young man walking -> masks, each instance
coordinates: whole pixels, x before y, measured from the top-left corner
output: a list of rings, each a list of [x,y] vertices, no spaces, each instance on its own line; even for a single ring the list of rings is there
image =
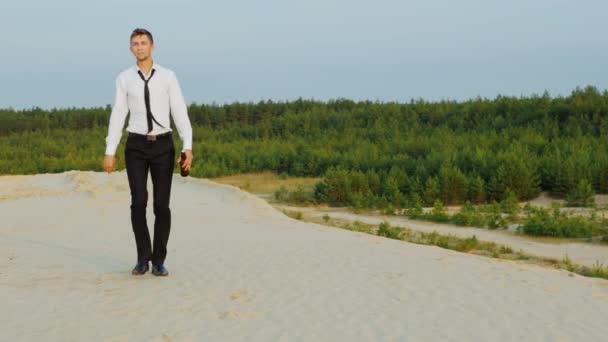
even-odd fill
[[[137,263],[131,273],[137,275],[145,274],[149,269],[149,262],[152,261],[152,274],[159,276],[168,276],[168,271],[164,265],[171,223],[171,212],[169,206],[173,172],[176,154],[170,121],[170,115],[174,121],[183,144],[184,160],[177,160],[186,171],[190,170],[193,157],[192,152],[192,130],[185,102],[176,76],[174,72],[155,63],[152,58],[154,47],[152,34],[148,30],[137,28],[130,35],[130,49],[136,59],[136,64],[120,73],[116,79],[116,88],[114,105],[110,116],[103,169],[109,173],[114,169],[116,160],[114,155],[121,138],[126,116],[129,111],[128,135],[125,148],[125,160],[131,196],[131,221],[137,248]],[[151,240],[146,220],[146,210],[148,199],[147,182],[148,172],[150,172],[153,185],[153,207],[155,216],[153,244]]]

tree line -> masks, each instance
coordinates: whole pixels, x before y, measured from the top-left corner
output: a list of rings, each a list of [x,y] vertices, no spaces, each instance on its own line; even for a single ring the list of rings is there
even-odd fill
[[[419,99],[405,103],[336,99],[323,102],[311,99],[221,104],[190,104],[189,113],[194,132],[192,177],[210,177],[266,170],[293,176],[314,176],[324,178],[315,187],[313,195],[316,200],[339,205],[360,205],[372,207],[391,205],[405,207],[419,201],[430,206],[438,199],[444,204],[480,203],[503,200],[510,191],[520,200],[530,199],[545,190],[556,196],[575,198],[584,189],[588,193],[608,193],[608,91],[589,86],[573,90],[568,96],[553,97],[548,94],[517,97],[499,96],[493,99],[477,98],[464,101],[447,100],[432,102]],[[74,169],[100,171],[111,106],[102,107],[50,109],[33,108],[22,110],[0,109],[0,174],[26,174],[64,171]],[[123,153],[125,133],[117,152],[119,169],[124,167]],[[176,133],[176,148],[182,146]]]

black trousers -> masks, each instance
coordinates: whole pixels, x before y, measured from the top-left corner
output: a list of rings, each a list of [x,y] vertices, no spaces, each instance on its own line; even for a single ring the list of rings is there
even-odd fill
[[[167,252],[167,245],[171,224],[171,212],[169,206],[173,172],[175,161],[175,147],[171,131],[168,136],[158,137],[156,141],[148,141],[145,136],[128,133],[125,150],[125,160],[131,195],[131,221],[136,243],[138,262],[151,261],[155,264],[164,264]],[[153,186],[153,206],[155,217],[153,247],[151,243],[149,231],[146,220],[146,210],[148,199],[147,182],[149,170],[151,175]]]

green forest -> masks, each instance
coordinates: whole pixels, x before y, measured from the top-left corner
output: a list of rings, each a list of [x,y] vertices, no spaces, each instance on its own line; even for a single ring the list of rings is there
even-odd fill
[[[194,177],[210,177],[267,170],[290,176],[310,176],[323,177],[310,195],[317,201],[338,205],[411,207],[415,202],[431,206],[438,200],[444,205],[500,201],[513,194],[519,200],[531,199],[544,190],[558,197],[584,201],[589,194],[608,193],[608,91],[589,86],[575,89],[568,95],[552,97],[548,94],[516,97],[476,98],[464,101],[447,100],[432,102],[419,99],[404,103],[337,99],[325,101],[303,99],[281,102],[268,100],[255,103],[205,104],[192,103],[188,109],[193,128],[193,166],[190,174]],[[22,110],[0,109],[0,174],[54,173],[69,170],[88,170],[101,171],[111,105],[91,108],[66,108],[46,110],[37,107]],[[127,136],[124,130],[117,153],[117,169],[124,169],[124,144]],[[174,126],[176,148],[181,150],[181,141]]]

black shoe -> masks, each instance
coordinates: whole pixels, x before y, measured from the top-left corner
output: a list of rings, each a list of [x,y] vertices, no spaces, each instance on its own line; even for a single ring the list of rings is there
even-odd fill
[[[135,275],[141,275],[146,273],[149,269],[149,264],[146,260],[146,262],[138,262],[134,268],[133,267],[132,274]]]
[[[158,265],[152,264],[152,271],[150,272],[156,276],[166,276],[168,275],[168,271],[167,270],[163,264]]]

